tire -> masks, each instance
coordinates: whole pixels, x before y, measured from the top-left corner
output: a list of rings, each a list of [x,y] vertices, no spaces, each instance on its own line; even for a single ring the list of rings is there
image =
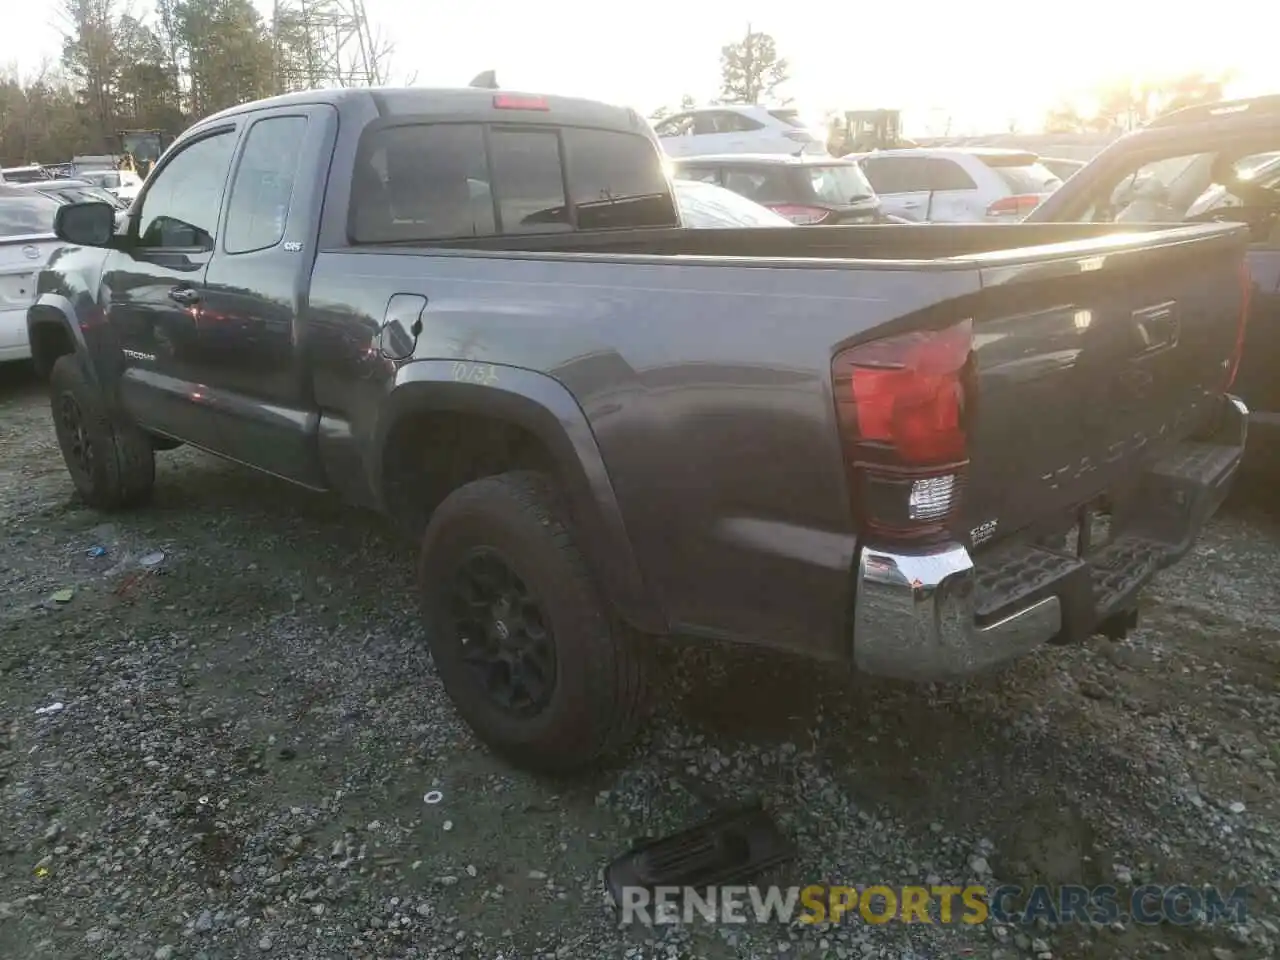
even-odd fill
[[[114,422],[107,410],[100,393],[88,381],[74,355],[63,355],[54,362],[50,377],[51,410],[58,442],[75,488],[84,501],[93,508],[110,511],[141,505],[149,500],[154,486],[155,466],[153,449],[146,435],[136,427]],[[86,440],[90,454],[86,457],[81,454]]]
[[[418,587],[432,655],[446,691],[459,713],[480,740],[516,766],[541,772],[564,773],[593,765],[629,742],[644,721],[648,701],[648,656],[638,636],[610,616],[574,540],[548,480],[540,474],[520,471],[486,478],[464,485],[449,495],[435,511],[423,537],[418,573]],[[541,615],[554,655],[553,683],[543,706],[531,706],[519,715],[494,699],[477,669],[463,659],[465,640],[456,615],[457,587],[470,563],[502,564],[522,582]],[[508,632],[497,622],[504,641]]]

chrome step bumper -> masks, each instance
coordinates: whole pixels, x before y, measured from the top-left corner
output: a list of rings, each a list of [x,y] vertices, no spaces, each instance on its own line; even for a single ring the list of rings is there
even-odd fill
[[[1112,542],[1084,559],[1036,545],[1014,545],[983,555],[979,566],[962,544],[944,544],[915,554],[862,545],[857,558],[853,628],[853,658],[857,668],[867,673],[920,681],[940,680],[971,675],[1027,653],[1052,640],[1071,642],[1088,638],[1105,619],[1134,607],[1137,594],[1157,573],[1187,554],[1204,525],[1225,499],[1243,455],[1249,412],[1239,400],[1227,397],[1220,426],[1209,442],[1186,442],[1146,470],[1140,508],[1127,518]]]

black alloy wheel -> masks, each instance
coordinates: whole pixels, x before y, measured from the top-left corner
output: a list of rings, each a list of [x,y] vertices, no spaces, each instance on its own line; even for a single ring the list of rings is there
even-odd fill
[[[467,555],[453,576],[448,595],[448,608],[460,656],[495,705],[515,716],[527,717],[538,714],[549,705],[555,684],[556,670],[555,646],[548,620],[538,599],[498,552],[490,548],[477,548]]]
[[[58,413],[59,422],[67,442],[67,452],[70,465],[87,477],[93,477],[95,450],[87,429],[84,416],[74,395],[69,391],[65,391],[59,396]]]

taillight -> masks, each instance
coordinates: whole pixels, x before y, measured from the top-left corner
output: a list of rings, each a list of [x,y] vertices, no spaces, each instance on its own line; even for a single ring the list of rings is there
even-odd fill
[[[1237,327],[1236,341],[1230,363],[1224,391],[1228,391],[1233,387],[1238,371],[1241,362],[1249,312],[1251,304],[1252,286],[1252,278],[1247,262],[1241,264],[1240,275],[1242,298],[1241,311]]]
[[[986,212],[987,216],[995,217],[1006,216],[1024,216],[1036,208],[1042,200],[1042,196],[1035,194],[1025,194],[1005,197],[997,200],[990,204]]]
[[[798,225],[813,225],[821,223],[833,212],[827,208],[788,204],[766,204],[769,209]]]
[[[942,534],[957,507],[968,461],[966,427],[976,396],[971,319],[942,330],[911,333],[862,344],[840,352],[833,361],[832,370],[837,416],[850,475],[854,510],[866,530],[890,537],[923,538]]]
[[[493,97],[493,104],[496,109],[530,110],[537,111],[549,111],[549,105],[545,97],[535,96],[525,96],[510,94],[498,94]]]

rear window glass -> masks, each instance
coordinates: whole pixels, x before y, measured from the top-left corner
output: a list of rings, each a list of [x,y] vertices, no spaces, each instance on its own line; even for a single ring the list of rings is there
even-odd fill
[[[719,182],[719,169],[715,167],[694,166],[686,164],[677,164],[674,168],[678,177],[683,180],[693,180],[715,184]]]
[[[88,172],[83,175],[83,179],[87,180],[96,184],[101,187],[109,189],[117,189],[121,187],[121,177],[119,173],[115,172]]]
[[[55,214],[60,204],[46,197],[35,195],[28,197],[0,197],[0,237],[9,237],[52,234]]]
[[[1027,161],[1021,158],[1009,163],[1002,158],[982,157],[983,162],[994,171],[1014,194],[1035,194],[1051,192],[1062,184],[1062,179],[1038,161]]]
[[[726,167],[723,172],[723,183],[725,187],[760,204],[774,204],[795,203],[800,199],[797,195],[802,190],[791,177],[789,168],[780,165],[756,167]]]
[[[570,192],[576,208],[579,229],[594,229],[675,226],[678,222],[669,186],[655,149],[649,140],[638,136],[591,129],[564,129],[563,136],[567,156]]]
[[[440,240],[500,234],[541,233],[571,230],[575,211],[579,230],[672,225],[679,223],[657,149],[648,138],[625,133],[577,128],[554,129],[492,125],[487,135],[482,124],[421,124],[371,131],[362,143],[353,185],[350,228],[353,241]],[[566,198],[566,171],[571,195]]]
[[[826,166],[808,166],[803,168],[804,174],[808,181],[813,197],[829,204],[845,204],[874,197],[875,193],[865,175],[857,165],[852,163]]]
[[[500,232],[508,234],[545,232],[571,229],[566,199],[559,139],[555,131],[529,130],[512,131],[494,130],[491,134],[491,164],[493,180],[497,188],[500,225]]]
[[[800,118],[798,110],[779,109],[768,111],[771,116],[791,126],[799,128],[805,126]]]
[[[798,109],[781,108],[767,111],[773,118],[795,128],[807,130],[817,129],[820,125],[804,115]]]
[[[12,183],[27,183],[38,182],[50,179],[43,169],[36,167],[28,167],[24,168],[13,168],[2,171],[2,180]]]
[[[789,220],[727,189],[702,181],[679,180],[674,184],[685,226],[693,228],[779,227],[794,226]]]
[[[862,161],[863,170],[878,194],[886,194],[973,189],[977,186],[966,171],[956,162],[946,158],[911,156],[871,156]]]

